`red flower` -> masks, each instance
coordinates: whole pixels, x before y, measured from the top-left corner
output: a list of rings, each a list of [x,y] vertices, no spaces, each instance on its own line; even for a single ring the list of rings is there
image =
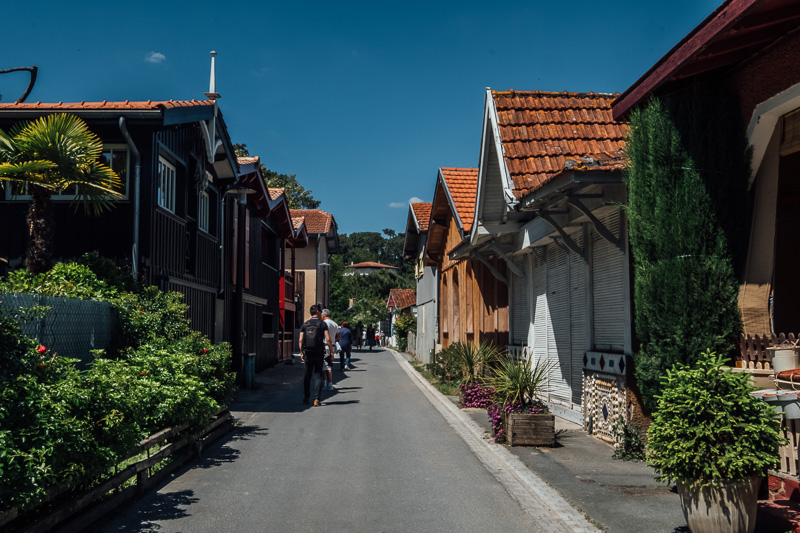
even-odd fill
[[[39,366],[40,367],[46,366],[43,364],[45,363],[40,363]]]
[[[207,349],[204,348],[202,351],[203,354],[206,354],[207,353]]]
[[[145,309],[141,309],[140,312],[145,312]]]
[[[41,345],[39,347],[38,345],[37,351],[38,353],[43,354],[47,351],[47,348],[45,346]]]
[[[146,375],[146,371],[142,371],[141,373],[142,375]]]

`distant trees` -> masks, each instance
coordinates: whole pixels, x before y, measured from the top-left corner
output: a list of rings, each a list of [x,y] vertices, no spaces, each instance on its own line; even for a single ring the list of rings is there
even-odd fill
[[[307,190],[298,182],[295,174],[288,175],[280,173],[267,169],[263,163],[261,165],[261,171],[264,176],[267,187],[272,188],[284,188],[290,209],[313,209],[318,208],[321,202],[314,199],[311,190]],[[233,144],[237,157],[246,157],[250,155],[246,144]]]

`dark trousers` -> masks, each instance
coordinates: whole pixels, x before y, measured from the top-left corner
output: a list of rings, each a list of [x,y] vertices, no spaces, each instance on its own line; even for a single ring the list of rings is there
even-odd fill
[[[304,394],[304,398],[308,399],[310,397],[311,381],[314,373],[321,375],[315,384],[315,394],[314,399],[320,399],[323,380],[322,373],[324,353],[320,352],[319,354],[305,354]]]
[[[340,370],[344,370],[346,358],[349,359],[351,356],[351,346],[348,345],[346,348],[342,347],[339,353],[340,357],[339,356],[340,362]]]

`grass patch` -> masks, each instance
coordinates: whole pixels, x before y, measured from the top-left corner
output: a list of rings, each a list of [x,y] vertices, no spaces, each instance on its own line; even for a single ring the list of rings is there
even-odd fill
[[[427,370],[426,365],[412,356],[412,358],[409,362],[414,369],[427,380],[442,394],[448,396],[457,396],[459,393],[459,384],[454,382],[443,382],[434,376],[431,372]]]

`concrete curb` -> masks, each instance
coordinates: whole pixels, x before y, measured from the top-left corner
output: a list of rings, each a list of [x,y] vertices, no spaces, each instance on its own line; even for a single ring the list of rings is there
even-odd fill
[[[484,430],[473,421],[410,366],[405,358],[393,349],[387,348],[423,394],[461,437],[484,465],[519,503],[527,513],[540,521],[540,525],[548,531],[562,533],[593,533],[601,531],[587,521],[585,517],[568,503],[561,495],[530,470],[515,456],[503,447],[484,438]]]

